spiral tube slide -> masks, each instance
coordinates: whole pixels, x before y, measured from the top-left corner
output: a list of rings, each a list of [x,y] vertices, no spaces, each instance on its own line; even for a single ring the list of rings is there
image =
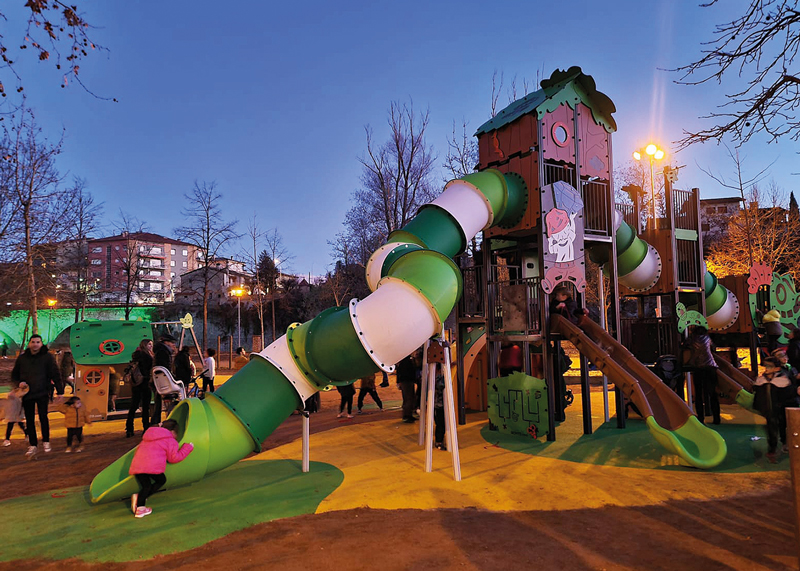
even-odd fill
[[[655,248],[637,236],[636,231],[623,220],[622,213],[615,209],[614,215],[615,240],[617,252],[617,262],[619,282],[626,287],[634,291],[645,292],[656,284],[661,275],[662,265],[660,255]],[[599,246],[589,250],[589,255],[593,262],[599,265],[605,265],[608,260],[609,248]],[[610,276],[610,267],[605,266],[604,271],[606,276]]]
[[[442,330],[443,323],[454,307],[462,292],[462,276],[452,257],[462,252],[473,235],[494,225],[511,226],[521,219],[526,207],[527,189],[520,176],[487,169],[450,182],[438,198],[421,208],[413,220],[389,236],[388,243],[374,252],[367,266],[367,281],[373,293],[362,300],[352,300],[347,306],[328,309],[307,323],[290,325],[288,332],[261,352],[251,356],[251,361],[215,392],[204,399],[187,399],[180,402],[169,416],[180,424],[179,441],[195,443],[195,450],[181,463],[168,465],[166,489],[188,484],[233,464],[254,451],[260,451],[261,442],[310,396],[328,384],[345,385],[380,370],[391,372],[395,364]],[[123,499],[138,491],[138,483],[128,472],[134,449],[103,470],[92,482],[90,492],[93,504]]]
[[[738,318],[740,309],[738,301],[735,295],[730,291],[719,283],[717,278],[712,272],[708,271],[704,261],[703,266],[704,274],[704,291],[706,307],[706,317],[710,329],[719,331],[729,328]]]

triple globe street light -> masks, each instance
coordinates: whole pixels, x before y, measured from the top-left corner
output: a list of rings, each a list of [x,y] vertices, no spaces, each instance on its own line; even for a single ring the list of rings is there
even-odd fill
[[[644,147],[643,152],[649,158],[651,190],[652,208],[652,221],[654,230],[656,226],[656,206],[654,180],[654,161],[662,160],[665,156],[665,152],[656,145],[651,142]],[[638,150],[633,152],[633,158],[638,161],[642,161],[643,157],[642,151]]]

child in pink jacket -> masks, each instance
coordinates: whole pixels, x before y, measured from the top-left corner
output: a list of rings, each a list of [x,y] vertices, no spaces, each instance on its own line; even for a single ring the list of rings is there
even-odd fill
[[[131,498],[131,508],[136,518],[142,518],[152,513],[152,509],[145,506],[146,499],[160,489],[166,482],[165,472],[167,463],[178,463],[184,460],[193,450],[193,443],[183,444],[179,449],[177,438],[179,425],[176,421],[169,419],[163,422],[160,427],[151,427],[145,433],[141,442],[136,451],[129,470],[129,474],[134,475],[142,490],[137,494],[133,494]]]

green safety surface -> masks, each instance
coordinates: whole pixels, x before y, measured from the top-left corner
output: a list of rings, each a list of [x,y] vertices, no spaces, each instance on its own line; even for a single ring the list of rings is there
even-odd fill
[[[128,501],[96,506],[89,504],[88,487],[78,487],[0,501],[0,535],[3,539],[0,561],[30,558],[34,553],[37,558],[57,560],[71,558],[94,562],[121,562],[149,559],[159,555],[190,550],[231,533],[263,522],[315,512],[320,502],[342,484],[345,475],[330,464],[311,462],[309,473],[301,473],[300,461],[278,460],[269,461],[249,460],[214,474],[193,485],[156,494],[147,501],[154,513],[142,519],[133,518]]]
[[[490,430],[486,425],[481,431],[482,436],[487,442],[511,451],[579,463],[634,468],[684,470],[697,470],[694,468],[678,465],[677,456],[669,454],[653,438],[643,420],[629,418],[625,429],[617,429],[616,419],[612,417],[611,421],[595,427],[593,434],[577,437],[556,429],[557,440],[553,442],[504,434]],[[716,426],[711,425],[726,441],[728,452],[724,461],[715,468],[703,472],[744,473],[772,471],[784,471],[788,469],[788,455],[783,455],[777,464],[771,464],[764,458],[767,450],[765,425],[748,424],[723,424]]]

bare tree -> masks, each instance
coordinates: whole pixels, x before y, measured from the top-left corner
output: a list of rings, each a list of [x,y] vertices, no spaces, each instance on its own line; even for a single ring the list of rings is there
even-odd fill
[[[258,273],[266,286],[271,306],[272,328],[272,340],[276,340],[276,299],[282,288],[282,278],[283,270],[289,269],[289,264],[294,257],[283,243],[283,238],[275,227],[264,234],[266,249],[262,252],[259,260]]]
[[[391,102],[388,123],[390,131],[388,141],[379,145],[373,140],[373,131],[369,126],[365,127],[367,143],[366,155],[359,159],[362,165],[361,187],[352,194],[353,205],[346,215],[344,233],[336,242],[347,242],[349,251],[358,252],[359,262],[363,263],[376,246],[383,242],[390,233],[402,227],[415,215],[418,208],[434,198],[433,173],[436,157],[431,147],[426,144],[425,135],[429,120],[429,111],[422,114],[415,113],[413,103],[405,104]]]
[[[457,132],[456,122],[453,121],[452,133],[447,139],[448,150],[445,159],[444,166],[447,176],[445,182],[453,179],[462,177],[475,171],[479,161],[479,156],[477,140],[468,134],[468,122],[462,119],[460,132]]]
[[[247,239],[248,237],[247,247],[241,254],[242,258],[252,270],[253,274],[250,293],[251,299],[254,303],[257,317],[259,322],[262,345],[264,342],[264,322],[265,292],[266,285],[259,270],[259,253],[265,232],[260,229],[258,225],[256,215],[253,215],[253,217],[248,223]]]
[[[719,275],[746,274],[754,263],[766,264],[780,272],[791,272],[796,278],[800,273],[800,222],[790,216],[786,205],[786,193],[772,181],[765,189],[761,190],[757,184],[752,185],[746,193],[748,202],[743,210],[730,218],[725,234],[709,248],[707,260],[710,269]]]
[[[181,239],[195,246],[201,255],[201,289],[203,309],[203,347],[207,346],[209,287],[212,279],[221,269],[214,267],[213,263],[230,243],[240,237],[236,230],[236,221],[223,221],[221,207],[222,194],[218,191],[216,182],[195,182],[192,191],[184,195],[187,205],[180,213],[187,221],[187,225],[176,228],[175,233]]]
[[[745,143],[756,133],[765,132],[772,142],[785,135],[796,141],[800,136],[800,120],[797,103],[800,98],[800,72],[795,61],[800,43],[800,11],[797,6],[799,0],[751,0],[743,15],[729,22],[715,26],[715,39],[704,43],[703,55],[698,60],[673,70],[683,74],[677,83],[685,85],[699,85],[711,82],[722,84],[723,79],[732,75],[744,80],[744,85],[737,80],[729,90],[725,102],[718,106],[718,110],[703,117],[717,122],[714,126],[698,131],[685,131],[685,135],[678,143],[679,149],[694,143],[715,140],[719,142],[728,135],[738,145]],[[719,0],[710,0],[701,6],[707,8],[717,4]]]
[[[43,283],[37,283],[37,269],[44,267],[55,253],[45,246],[58,242],[64,235],[72,210],[70,196],[61,187],[62,178],[56,167],[55,159],[61,152],[62,140],[51,144],[43,135],[30,110],[22,109],[10,126],[4,127],[0,168],[3,172],[2,179],[8,187],[13,203],[14,213],[10,228],[13,233],[16,256],[23,264],[22,273],[25,277],[26,291],[33,333],[38,332],[37,297]],[[43,275],[50,275],[49,271]]]
[[[9,77],[16,85],[12,88],[19,94],[25,89],[16,64],[25,51],[29,49],[34,52],[36,59],[40,62],[50,61],[59,73],[62,88],[67,87],[70,81],[74,81],[81,85],[85,90],[95,96],[82,82],[79,73],[82,62],[93,50],[106,50],[95,43],[89,36],[91,27],[76,5],[56,0],[28,0],[23,4],[30,12],[27,17],[27,25],[18,40],[9,39],[5,32],[0,38],[0,96],[6,97],[8,88],[2,81],[3,76]],[[4,12],[0,12],[0,19],[7,21]]]
[[[75,323],[82,319],[86,305],[89,288],[89,274],[88,241],[90,234],[98,230],[100,218],[102,214],[102,203],[96,204],[93,197],[86,189],[85,180],[75,177],[73,187],[69,190],[69,201],[72,205],[70,219],[65,240],[59,249],[58,264],[61,275],[59,280],[67,299],[75,311]]]
[[[132,307],[137,303],[140,290],[140,280],[143,269],[140,260],[139,251],[142,244],[141,236],[147,229],[145,224],[132,215],[120,210],[118,220],[113,224],[123,238],[122,253],[117,254],[118,258],[114,261],[120,269],[125,292],[124,305],[125,319],[129,320]]]
[[[752,234],[758,227],[750,218],[752,210],[747,203],[748,198],[746,195],[747,189],[755,189],[755,195],[750,198],[758,203],[759,194],[757,185],[765,177],[768,170],[774,162],[763,169],[750,178],[745,178],[743,171],[743,159],[740,155],[738,149],[732,150],[726,144],[726,149],[734,167],[734,177],[730,178],[715,173],[711,170],[700,167],[703,172],[724,188],[736,191],[741,198],[744,206],[742,215],[744,225],[739,225],[739,229],[743,231],[747,246],[747,261],[750,267],[759,260],[754,259],[754,250]],[[771,199],[775,206],[779,201],[778,192],[772,192]]]

